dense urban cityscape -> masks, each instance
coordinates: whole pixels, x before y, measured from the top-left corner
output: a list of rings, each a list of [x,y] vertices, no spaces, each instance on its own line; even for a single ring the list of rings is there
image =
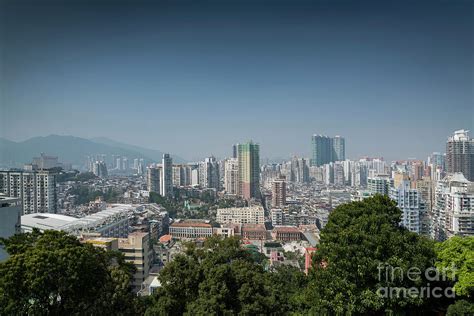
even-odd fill
[[[458,130],[447,138],[446,153],[433,152],[426,160],[385,161],[382,157],[364,157],[357,160],[346,159],[345,150],[346,138],[339,136],[312,135],[311,144],[311,158],[295,157],[280,163],[261,164],[259,156],[260,144],[251,141],[229,146],[230,157],[219,159],[212,156],[198,162],[174,164],[170,154],[163,154],[162,161],[145,163],[144,158],[97,154],[84,157],[84,165],[75,166],[47,153],[42,153],[21,169],[7,169],[0,171],[2,237],[8,237],[20,232],[55,230],[62,231],[77,237],[80,241],[98,247],[122,252],[126,261],[137,267],[132,282],[133,292],[142,295],[151,295],[160,285],[159,276],[160,270],[186,251],[186,242],[200,243],[210,236],[239,237],[246,248],[264,255],[267,269],[288,265],[307,273],[311,266],[311,255],[317,249],[321,232],[324,228],[332,211],[340,205],[354,201],[361,201],[379,194],[389,196],[401,211],[400,225],[410,231],[441,242],[456,236],[474,236],[474,141],[467,130]],[[2,250],[1,259],[9,256]]]
[[[21,315],[149,316],[160,315],[398,315],[474,316],[474,1],[470,0],[356,0],[192,0],[0,0],[0,316]]]

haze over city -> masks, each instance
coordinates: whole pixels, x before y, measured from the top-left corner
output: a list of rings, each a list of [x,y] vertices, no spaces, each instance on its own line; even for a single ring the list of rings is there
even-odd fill
[[[225,0],[0,0],[0,315],[409,315],[474,316],[474,0]]]
[[[473,95],[473,18],[468,2],[458,1],[448,5],[446,1],[381,3],[364,1],[355,3],[343,1],[330,5],[324,1],[231,2],[226,4],[210,1],[187,3],[136,1],[122,1],[111,3],[107,1],[43,1],[41,8],[28,1],[4,1],[1,5],[1,95],[0,136],[15,141],[52,134],[69,135],[88,138],[103,136],[111,139],[175,154],[192,161],[213,154],[220,157],[229,156],[231,144],[252,139],[261,144],[261,158],[288,157],[293,154],[310,157],[312,134],[343,135],[346,139],[347,157],[382,156],[388,159],[424,158],[433,151],[443,151],[447,135],[458,129],[474,130]]]

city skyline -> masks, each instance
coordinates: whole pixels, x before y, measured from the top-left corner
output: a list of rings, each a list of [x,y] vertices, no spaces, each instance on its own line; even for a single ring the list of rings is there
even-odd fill
[[[451,136],[445,138],[437,148],[439,150],[432,150],[428,152],[423,156],[408,155],[403,157],[391,158],[385,155],[381,152],[375,152],[372,154],[362,154],[355,156],[346,154],[344,160],[356,160],[366,158],[381,158],[387,161],[420,160],[426,160],[432,153],[446,153],[446,142]],[[314,155],[313,150],[314,145],[312,141],[313,136],[326,136],[322,134],[312,134],[306,150],[301,150],[297,153],[293,153],[287,152],[286,154],[270,156],[272,155],[261,156],[262,161],[268,160],[271,162],[277,162],[290,160],[293,157],[298,157],[310,159]],[[224,149],[221,151],[223,155],[219,155],[212,153],[203,152],[202,156],[197,155],[190,159],[188,156],[178,156],[188,162],[195,162],[200,161],[210,156],[215,157],[220,159],[233,158],[233,146],[236,145],[227,143]],[[23,140],[17,141],[0,136],[0,140],[2,138],[8,141],[11,141],[19,143],[36,138],[45,138],[53,136],[68,137],[72,137],[76,138],[79,136],[71,135],[66,135],[50,134],[52,135],[36,136]],[[93,142],[97,142],[97,139],[106,139],[115,142],[118,140],[100,137],[84,138],[80,137],[79,138]],[[145,144],[142,148],[149,150],[158,150],[166,152],[160,148],[154,148],[150,147]],[[462,130],[468,132],[470,135],[470,130],[464,129],[458,129],[450,132],[450,135],[457,131]],[[59,154],[51,150],[43,153],[48,154],[57,155]],[[344,141],[347,138],[341,135],[337,135],[334,137],[341,137]],[[124,141],[123,145],[136,146],[136,144],[131,143],[127,145]],[[103,144],[100,140],[97,144]],[[254,142],[261,145],[259,141]],[[173,151],[168,153],[174,155]],[[343,161],[341,160],[333,160],[336,161]],[[254,141],[251,138],[250,141]],[[121,142],[116,143],[120,144]]]

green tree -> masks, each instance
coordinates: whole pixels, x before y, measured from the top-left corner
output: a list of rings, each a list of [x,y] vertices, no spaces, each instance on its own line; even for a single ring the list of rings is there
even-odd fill
[[[89,244],[82,244],[74,237],[63,232],[49,231],[42,233],[36,230],[31,233],[16,235],[8,239],[1,240],[10,256],[6,261],[0,263],[0,315],[88,315],[105,314],[128,315],[139,314],[141,310],[130,290],[130,283],[134,270],[133,266],[125,262],[123,256],[117,252],[108,252],[95,248]]]
[[[437,256],[438,258],[436,265],[450,280],[455,281],[454,287],[457,295],[471,297],[474,295],[474,237],[464,237],[456,236],[436,245]]]
[[[255,262],[249,252],[240,246],[240,241],[236,238],[221,239],[217,237],[210,237],[201,248],[188,243],[186,253],[178,256],[160,272],[160,280],[162,285],[154,299],[154,304],[147,309],[146,315],[158,315],[181,314],[195,315],[214,314],[243,314],[247,315],[281,313],[289,312],[289,306],[285,302],[293,293],[287,292],[280,284],[277,291],[274,282],[279,282],[284,279],[291,283],[295,279],[299,279],[300,275],[290,280],[286,274],[279,279],[272,273],[265,271],[262,265]],[[294,292],[299,283],[295,281]]]
[[[84,182],[88,181],[92,179],[96,179],[98,177],[91,172],[84,172],[76,175],[75,180],[80,182]]]
[[[165,208],[165,209],[168,213],[170,217],[176,217],[177,211],[179,207],[176,204],[173,199],[161,196],[161,195],[155,192],[150,192],[149,199],[149,203],[155,203],[160,205]]]
[[[470,316],[474,315],[474,304],[471,302],[464,300],[457,300],[456,303],[449,306],[447,312],[447,316]]]
[[[330,214],[328,222],[321,234],[320,245],[313,258],[313,269],[311,270],[309,286],[306,290],[306,300],[309,304],[308,308],[312,311],[322,312],[362,314],[381,312],[385,310],[400,311],[427,308],[428,302],[419,295],[394,297],[384,289],[399,287],[407,288],[415,287],[420,288],[426,284],[423,274],[412,281],[405,275],[410,268],[423,272],[434,265],[435,257],[433,242],[399,226],[401,212],[393,201],[385,196],[379,195],[359,202],[353,202],[339,206]]]

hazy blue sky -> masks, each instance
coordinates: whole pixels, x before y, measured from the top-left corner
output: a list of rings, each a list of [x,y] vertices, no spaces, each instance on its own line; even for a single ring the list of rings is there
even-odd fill
[[[383,156],[389,159],[424,158],[430,152],[444,150],[446,137],[457,128],[474,129],[474,1],[401,1],[396,2],[330,1],[309,2],[297,1],[186,2],[180,1],[1,1],[0,136],[13,140],[23,140],[33,136],[56,134],[86,137],[105,136],[116,140],[166,151],[191,159],[212,154],[219,156],[230,155],[232,143],[253,139],[261,144],[261,157],[285,157],[291,154],[309,155],[311,134],[343,135],[346,139],[347,157],[357,158],[363,155]]]

